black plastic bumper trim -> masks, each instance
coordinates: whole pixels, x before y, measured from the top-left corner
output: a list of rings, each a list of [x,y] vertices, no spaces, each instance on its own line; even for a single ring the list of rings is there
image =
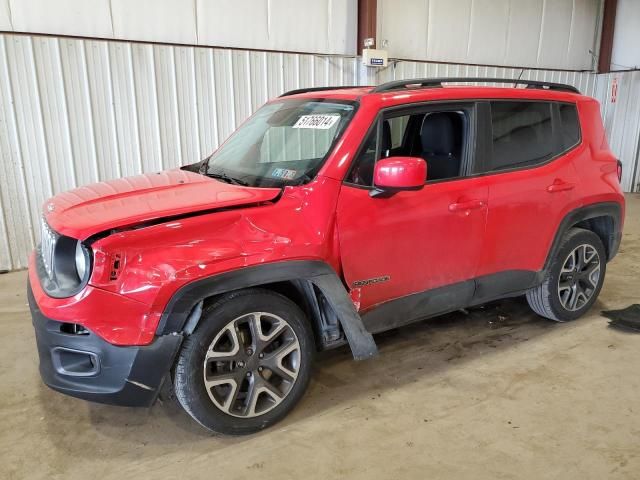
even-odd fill
[[[340,279],[332,268],[322,261],[304,260],[289,260],[248,267],[200,279],[185,285],[174,293],[163,313],[155,334],[159,336],[183,332],[189,315],[197,304],[204,299],[216,295],[244,288],[248,288],[277,282],[295,280],[308,280],[319,288],[335,312],[342,326],[355,359],[362,360],[377,355],[377,348],[373,337],[365,328],[360,317],[348,295],[346,290]]]
[[[157,397],[164,378],[169,371],[182,341],[182,336],[176,334],[157,337],[151,344],[144,346],[118,346],[110,344],[92,332],[87,335],[77,335],[65,333],[60,330],[61,323],[43,315],[35,301],[30,284],[28,284],[28,297],[40,360],[40,374],[45,384],[56,391],[75,397],[99,403],[136,407],[146,407],[152,405]],[[99,367],[90,375],[81,375],[65,372],[53,358],[61,349],[86,354],[97,362]]]

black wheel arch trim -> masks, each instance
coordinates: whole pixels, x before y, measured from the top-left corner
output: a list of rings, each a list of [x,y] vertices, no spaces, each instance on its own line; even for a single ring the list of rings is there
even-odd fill
[[[331,266],[322,261],[306,260],[293,260],[248,267],[211,276],[187,284],[174,293],[167,305],[161,317],[155,334],[159,336],[175,333],[182,333],[192,311],[200,302],[209,297],[241,289],[288,281],[305,280],[317,287],[329,303],[339,320],[355,359],[360,360],[377,355],[377,347],[371,334],[367,331],[342,282]]]
[[[612,230],[609,234],[606,242],[603,241],[607,255],[607,262],[614,258],[618,251],[622,236],[622,208],[620,204],[616,202],[603,202],[583,206],[571,211],[562,220],[558,228],[545,262],[544,269],[546,271],[555,257],[561,245],[562,239],[568,230],[583,222],[599,217],[611,217],[613,220],[613,226]]]

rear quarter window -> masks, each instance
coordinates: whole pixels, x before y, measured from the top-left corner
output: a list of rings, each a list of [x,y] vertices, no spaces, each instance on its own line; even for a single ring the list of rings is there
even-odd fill
[[[579,143],[581,139],[581,134],[578,114],[576,106],[573,104],[559,104],[559,110],[561,125],[562,144],[565,151],[573,147]]]

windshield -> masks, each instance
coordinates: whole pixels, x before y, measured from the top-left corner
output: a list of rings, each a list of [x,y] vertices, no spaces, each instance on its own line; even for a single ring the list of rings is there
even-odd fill
[[[258,187],[269,187],[300,184],[311,180],[323,164],[333,145],[351,119],[355,110],[355,102],[334,100],[289,99],[284,101],[267,104],[260,109],[246,122],[216,151],[207,159],[201,163],[199,173],[227,182]]]

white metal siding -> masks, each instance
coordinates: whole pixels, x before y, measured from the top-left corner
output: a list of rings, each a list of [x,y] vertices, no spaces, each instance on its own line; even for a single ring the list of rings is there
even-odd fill
[[[640,69],[640,48],[637,47],[640,43],[640,1],[636,0],[618,0],[615,25],[611,64],[612,70],[622,70],[631,68]]]
[[[380,72],[377,79],[378,83],[395,80],[415,78],[450,77],[510,78],[521,78],[527,80],[534,80],[570,84],[575,86],[583,93],[591,96],[595,93],[596,75],[588,72],[575,72],[551,70],[543,70],[519,69],[515,68],[462,65],[427,62],[396,61],[392,63],[390,67]],[[502,86],[510,86],[506,84]]]
[[[357,0],[0,0],[0,30],[109,39],[207,46],[219,46],[265,50],[278,50],[350,55],[356,53]]]
[[[0,182],[0,269],[25,268],[28,256],[39,236],[37,232],[42,204],[51,195],[86,183],[163,169],[197,161],[215,148],[250,114],[267,100],[287,90],[309,86],[371,84],[402,78],[456,76],[501,77],[516,78],[522,72],[518,69],[468,66],[418,62],[400,62],[380,71],[360,66],[357,58],[132,43],[6,34],[0,36]],[[605,105],[610,86],[608,78],[586,73],[535,70],[524,72],[523,78],[570,83],[601,100],[613,149],[625,163],[625,189],[631,190],[634,165],[637,161],[640,100],[637,95],[640,79],[637,73],[619,78],[619,98],[616,104]]]
[[[593,57],[589,50],[594,51],[598,35],[597,28],[602,0],[378,0],[378,47],[387,39],[389,56],[394,58],[494,65],[507,65],[578,70],[591,70],[593,65]]]
[[[601,109],[610,147],[614,154],[619,158],[623,165],[622,187],[625,192],[640,192],[640,71],[633,72],[615,73],[603,75],[598,75],[598,82],[596,96],[601,101]],[[617,83],[617,94],[612,97],[612,89],[614,78]]]
[[[248,116],[266,101],[286,90],[311,86],[357,84],[358,65],[355,57],[337,57],[118,42],[9,34],[0,36],[0,149],[2,173],[0,180],[0,269],[25,268],[28,256],[39,236],[37,232],[42,204],[51,195],[84,184],[143,172],[156,171],[198,161],[213,150]]]

